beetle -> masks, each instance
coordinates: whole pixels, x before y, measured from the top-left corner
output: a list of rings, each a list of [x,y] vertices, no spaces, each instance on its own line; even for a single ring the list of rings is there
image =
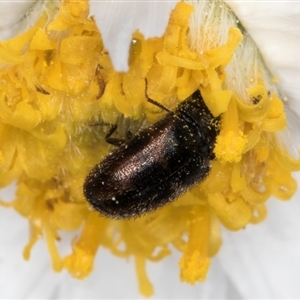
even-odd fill
[[[185,192],[191,187],[205,178],[209,173],[211,161],[214,157],[213,149],[219,130],[219,118],[214,117],[206,106],[199,90],[178,105],[174,113],[160,104],[148,98],[148,101],[168,112],[164,118],[138,132],[129,140],[109,154],[91,170],[85,180],[83,188],[85,197],[95,210],[108,217],[117,219],[132,218],[140,216],[156,209],[172,201]]]

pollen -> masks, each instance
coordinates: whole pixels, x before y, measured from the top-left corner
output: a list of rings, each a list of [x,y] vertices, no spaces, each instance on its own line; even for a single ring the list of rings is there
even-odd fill
[[[282,99],[260,56],[248,34],[243,34],[238,27],[236,18],[222,1],[180,1],[171,14],[164,36],[147,39],[138,31],[134,33],[129,56],[129,71],[121,74],[115,71],[96,24],[89,14],[89,0],[48,2],[45,11],[31,28],[17,37],[0,43],[0,186],[4,187],[17,181],[16,199],[9,203],[0,200],[1,205],[14,210],[27,219],[30,236],[23,252],[24,259],[30,259],[32,249],[37,241],[43,238],[47,245],[53,269],[58,272],[65,269],[75,278],[84,279],[96,268],[94,261],[100,246],[109,249],[112,254],[123,258],[134,257],[141,293],[148,297],[155,291],[146,273],[146,264],[163,260],[175,246],[182,254],[179,264],[181,281],[194,284],[205,280],[211,261],[222,245],[221,226],[234,232],[263,221],[267,213],[266,203],[272,196],[285,201],[294,195],[298,185],[292,173],[300,169],[300,160],[291,154],[288,147],[278,133],[287,133],[287,120]],[[135,121],[145,117],[151,123],[163,117],[160,109],[148,102],[146,96],[172,110],[199,88],[207,106],[215,117],[220,117],[220,124],[210,124],[220,128],[214,151],[216,157],[211,163],[211,169],[207,178],[173,202],[140,218],[125,220],[110,220],[91,210],[83,196],[82,185],[89,170],[113,149],[105,141],[100,123],[115,124],[121,116]],[[58,243],[67,243],[58,234],[62,231],[72,232],[74,236],[68,256],[64,257],[58,251]]]
[[[214,151],[217,157],[220,161],[227,162],[238,162],[241,160],[242,156],[247,140],[243,132],[240,128],[238,113],[236,104],[233,98],[229,104],[227,108],[226,112],[223,113],[222,118],[222,125],[220,133],[217,138],[217,139]]]
[[[236,133],[233,131],[229,131],[225,134],[220,135],[217,137],[217,141],[215,147],[215,153],[218,159],[229,162],[236,162],[240,161],[242,157],[242,153],[247,141],[242,131],[240,131]]]
[[[208,256],[209,249],[210,229],[211,222],[208,207],[203,207],[205,208],[201,208],[201,213],[196,213],[194,218],[189,226],[189,243],[185,247],[182,258],[179,263],[181,270],[181,280],[194,284],[198,281],[204,281],[210,264],[210,260]],[[198,214],[199,218],[196,217]]]

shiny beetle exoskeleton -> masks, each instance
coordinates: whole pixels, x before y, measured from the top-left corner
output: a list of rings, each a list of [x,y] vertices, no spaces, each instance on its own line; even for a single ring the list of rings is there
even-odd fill
[[[94,167],[86,179],[84,185],[84,192],[85,196],[94,209],[106,216],[117,219],[135,217],[142,215],[170,202],[206,177],[210,168],[210,163],[214,156],[213,151],[216,138],[219,131],[218,119],[214,118],[206,106],[199,91],[197,91],[178,106],[175,112],[169,112],[163,119],[140,131],[129,141],[117,148]]]

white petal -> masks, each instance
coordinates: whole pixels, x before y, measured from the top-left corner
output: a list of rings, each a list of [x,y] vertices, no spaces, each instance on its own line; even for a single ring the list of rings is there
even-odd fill
[[[284,96],[286,96],[291,106],[297,113],[300,117],[300,101],[299,93],[300,71],[299,55],[300,47],[300,1],[246,1],[226,1],[242,22],[258,46],[269,68],[274,76],[279,78],[279,86]]]
[[[27,21],[26,14],[39,0],[19,0],[17,1],[0,1],[0,40],[7,39],[12,37],[19,32],[21,28],[23,23],[22,20],[26,19]],[[42,2],[44,1],[39,1]]]
[[[297,199],[299,192],[290,203],[283,203],[275,199],[269,200],[268,211],[268,218],[264,223],[254,226],[247,226],[247,228],[237,233],[232,233],[227,231],[223,233],[224,244],[217,258],[221,262],[222,269],[227,270],[229,278],[234,282],[240,293],[245,298],[260,298],[277,299],[299,298],[300,294],[300,288],[298,283],[298,279],[300,274],[300,260],[299,256],[300,242],[300,223],[299,219],[300,209]]]
[[[300,258],[299,254],[300,246],[300,207],[297,201],[300,195],[299,190],[289,203],[284,203],[274,199],[268,202],[268,218],[264,223],[254,226],[249,226],[244,230],[238,233],[224,232],[224,245],[217,259],[228,272],[228,276],[234,281],[241,294],[246,298],[300,298],[300,288],[296,280],[300,275]],[[279,77],[279,86],[282,92],[287,96],[289,104],[300,117],[300,93],[299,86],[300,62],[299,58],[300,42],[300,2],[289,2],[285,1],[275,2],[262,2],[226,1],[232,8],[257,44],[268,66],[274,75]],[[299,129],[299,118],[292,120],[295,127]],[[296,177],[299,183],[300,174],[296,173]]]
[[[119,1],[91,1],[90,6],[90,14],[95,17],[96,22],[101,32],[105,47],[109,52],[114,66],[117,71],[128,71],[128,52],[133,32],[138,29],[147,38],[158,36],[162,36],[164,32],[168,22],[170,12],[174,7],[178,1],[154,1],[149,0],[141,1],[130,1],[123,0]]]

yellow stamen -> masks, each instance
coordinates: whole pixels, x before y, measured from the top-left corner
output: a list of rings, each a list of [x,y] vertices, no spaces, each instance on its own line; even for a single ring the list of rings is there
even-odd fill
[[[234,99],[232,99],[229,104],[227,110],[223,115],[222,120],[222,126],[221,131],[217,139],[214,152],[215,152],[217,158],[225,162],[240,162],[247,140],[244,134],[240,128],[239,123],[238,113],[236,103]]]
[[[101,244],[106,228],[108,221],[106,218],[99,217],[98,213],[94,212],[89,214],[88,218],[85,223],[84,227],[80,235],[73,243],[73,253],[67,256],[64,260],[64,266],[75,278],[82,279],[89,275],[93,268],[93,262],[98,249]]]
[[[209,211],[207,207],[203,207],[200,211],[200,216],[195,218],[190,224],[188,236],[189,240],[187,244],[182,257],[179,263],[181,270],[181,280],[193,284],[197,281],[204,281],[210,264],[210,260],[208,257],[209,242],[210,224],[210,216]]]
[[[153,287],[147,276],[145,269],[145,259],[137,256],[135,258],[135,262],[136,270],[139,281],[139,289],[141,293],[142,294],[147,297],[151,297],[149,296],[153,295]]]

